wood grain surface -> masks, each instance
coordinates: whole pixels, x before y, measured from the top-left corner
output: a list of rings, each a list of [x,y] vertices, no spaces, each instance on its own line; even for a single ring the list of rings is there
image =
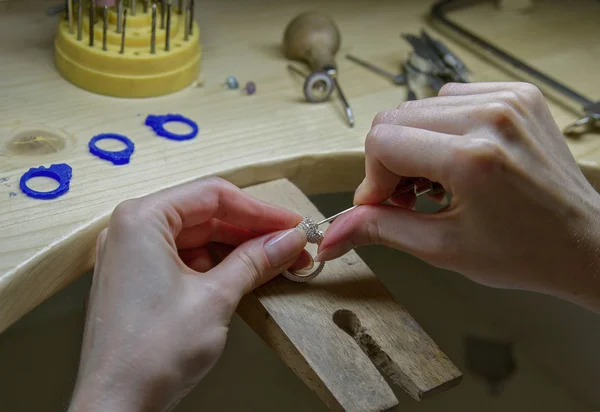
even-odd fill
[[[393,297],[354,251],[342,258],[328,263],[322,273],[309,283],[294,283],[280,276],[245,297],[237,312],[275,351],[298,376],[333,410],[355,412],[385,411],[396,405],[398,401],[382,375],[403,388],[409,395],[418,400],[459,383],[463,375],[404,308],[397,303]],[[279,180],[244,189],[250,194],[262,200],[293,210],[316,221],[320,221],[324,217],[301,191],[287,180]]]
[[[101,97],[77,88],[60,77],[53,64],[53,40],[57,20],[44,14],[52,2],[41,0],[9,0],[0,7],[0,331],[93,265],[93,242],[115,206],[123,200],[216,173],[244,186],[287,176],[306,193],[354,190],[363,175],[363,142],[376,112],[396,106],[405,99],[405,90],[343,58],[349,52],[395,71],[410,49],[399,37],[401,32],[415,32],[428,25],[425,18],[432,1],[388,0],[277,1],[276,8],[270,0],[199,1],[195,14],[200,26],[203,55],[201,75],[198,84],[168,96],[141,100]],[[600,50],[595,33],[600,4],[592,0],[560,1],[539,1],[530,13],[501,10],[488,3],[455,13],[455,19],[593,98],[600,96],[600,83],[596,82]],[[337,60],[342,85],[356,116],[356,128],[348,128],[339,100],[318,104],[304,103],[301,92],[302,79],[286,70],[286,61],[280,50],[284,27],[296,14],[313,8],[332,14],[343,36]],[[71,189],[67,195],[47,202],[24,197],[18,187],[19,177],[31,167],[66,162],[74,168]],[[128,135],[137,145],[130,165],[118,167],[90,155],[86,146],[91,137],[104,131]],[[198,137],[185,143],[158,138],[143,123],[147,114],[180,113],[195,120],[201,128]],[[433,37],[442,37],[472,70],[474,81],[516,80],[514,73],[497,67],[430,27]],[[596,134],[569,141],[569,146],[591,180],[599,181],[600,139]],[[578,118],[578,114],[563,97],[551,102],[551,109],[561,127]],[[242,84],[252,79],[257,85],[257,95],[247,96],[238,91],[226,90],[222,85],[227,75],[235,75]]]

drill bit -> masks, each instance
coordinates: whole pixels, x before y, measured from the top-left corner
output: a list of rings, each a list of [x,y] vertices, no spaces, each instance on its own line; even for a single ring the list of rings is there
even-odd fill
[[[89,46],[92,47],[94,46],[94,42],[95,34],[94,30],[95,24],[95,0],[91,0],[90,2],[89,13]]]
[[[173,1],[169,0],[167,2],[167,14],[165,41],[165,51],[169,51],[170,47],[170,36],[171,20],[171,16],[172,2]]]
[[[80,0],[78,3],[77,30],[77,40],[80,41],[82,40],[82,25],[83,5],[83,1]]]
[[[117,9],[117,19],[116,32],[121,34],[122,30],[123,6],[122,1],[122,0],[118,0]]]
[[[102,47],[104,51],[107,51],[107,39],[108,19],[108,7],[106,4],[103,8],[103,30],[102,43]]]
[[[122,34],[121,41],[121,45],[120,54],[124,54],[125,50],[126,29],[127,10],[128,9],[125,9],[123,15]]]
[[[68,22],[69,32],[72,33],[73,25],[73,9],[72,11],[73,4],[72,0],[67,0],[67,16]]]
[[[190,0],[190,4],[189,7],[190,11],[189,24],[189,34],[192,34],[193,32],[194,13],[194,0]]]
[[[165,0],[161,0],[161,24],[160,28],[163,29],[165,29]]]
[[[152,5],[152,11],[151,32],[151,51],[150,49],[151,54],[155,54],[156,44],[156,30],[157,10],[156,5],[154,2]]]
[[[184,23],[184,40],[187,41],[189,40],[189,25],[190,15],[189,8],[187,7],[185,8]]]

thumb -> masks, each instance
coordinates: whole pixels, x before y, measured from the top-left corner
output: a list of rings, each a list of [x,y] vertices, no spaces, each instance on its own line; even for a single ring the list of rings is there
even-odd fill
[[[279,232],[249,240],[232,251],[222,262],[209,272],[211,276],[215,276],[215,281],[231,291],[237,293],[240,297],[268,281],[294,264],[301,254],[307,243],[307,237],[303,230],[296,228],[285,231]]]
[[[356,247],[372,244],[382,244],[414,255],[431,263],[440,261],[449,250],[442,242],[449,237],[445,235],[447,224],[443,216],[439,214],[428,214],[393,206],[383,205],[363,205],[337,218],[327,229],[315,261],[327,261],[340,257]]]

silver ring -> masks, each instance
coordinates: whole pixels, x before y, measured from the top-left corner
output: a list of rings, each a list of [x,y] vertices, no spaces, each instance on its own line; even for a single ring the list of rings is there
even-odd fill
[[[311,280],[318,276],[324,268],[326,262],[320,262],[315,270],[307,270],[293,271],[286,270],[282,273],[285,278],[295,282],[306,282]],[[306,233],[308,242],[310,243],[319,245],[322,241],[324,236],[323,232],[319,230],[317,225],[311,218],[305,217],[297,227]],[[312,255],[310,259],[314,259]]]
[[[315,270],[311,272],[310,270],[307,271],[303,270],[292,272],[285,270],[283,273],[284,277],[292,281],[297,282],[306,282],[312,280],[320,274],[324,268],[325,262],[319,262],[319,264]]]

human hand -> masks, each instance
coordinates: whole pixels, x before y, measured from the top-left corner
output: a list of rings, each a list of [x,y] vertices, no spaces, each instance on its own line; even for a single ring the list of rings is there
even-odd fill
[[[309,262],[303,249],[307,241],[303,231],[296,229],[280,232],[295,226],[303,219],[295,213],[262,203],[223,180],[212,178],[195,182],[123,203],[116,208],[105,231],[98,237],[97,258],[91,290],[77,383],[70,411],[168,411],[212,368],[223,350],[231,318],[241,297],[291,266],[300,268]]]
[[[335,220],[327,230],[317,260],[328,260],[338,257],[355,247],[374,243],[387,245],[410,253],[436,266],[457,271],[481,283],[498,287],[529,289],[559,296],[600,311],[600,197],[583,176],[538,89],[525,83],[446,84],[437,97],[403,103],[395,110],[390,110],[377,114],[366,140],[366,177],[355,193],[355,204],[362,205]],[[403,177],[425,177],[440,184],[453,195],[450,205],[433,214],[414,212],[414,195],[393,196]],[[379,204],[391,198],[393,205]]]

